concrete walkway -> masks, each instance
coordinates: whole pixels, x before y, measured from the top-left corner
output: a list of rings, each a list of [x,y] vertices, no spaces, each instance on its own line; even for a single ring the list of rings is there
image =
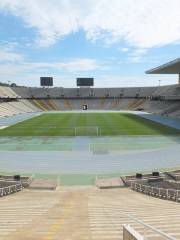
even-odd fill
[[[180,130],[180,119],[173,119],[168,117],[160,116],[162,115],[157,115],[153,114],[145,113],[138,112],[137,115],[139,115],[144,118],[147,119],[160,123],[167,126],[175,128]]]
[[[0,240],[58,240],[62,239],[67,240],[118,240],[122,239],[122,234],[123,224],[130,224],[141,233],[144,233],[144,228],[138,224],[129,219],[128,213],[151,225],[180,240],[180,204],[155,198],[137,193],[125,188],[121,189],[105,190],[100,190],[93,187],[67,187],[54,191],[39,191],[25,190],[19,193],[5,197],[0,199],[0,209],[1,213],[0,222]],[[150,239],[160,239],[155,233],[148,231],[146,236]]]

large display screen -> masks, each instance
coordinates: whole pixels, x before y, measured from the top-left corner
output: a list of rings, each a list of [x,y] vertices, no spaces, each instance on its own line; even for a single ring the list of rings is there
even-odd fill
[[[77,86],[79,87],[84,86],[82,87],[87,87],[94,86],[94,78],[77,78]]]
[[[53,77],[41,77],[40,80],[40,85],[43,86],[53,86]]]

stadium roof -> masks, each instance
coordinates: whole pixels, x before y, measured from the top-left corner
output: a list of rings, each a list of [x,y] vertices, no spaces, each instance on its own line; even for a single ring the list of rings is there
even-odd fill
[[[145,72],[148,74],[180,74],[180,58],[179,58],[175,59],[175,60],[168,63],[164,64],[160,66],[147,71]]]

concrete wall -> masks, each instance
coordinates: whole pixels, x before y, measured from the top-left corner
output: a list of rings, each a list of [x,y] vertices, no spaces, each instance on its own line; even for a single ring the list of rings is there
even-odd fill
[[[137,232],[129,225],[124,225],[123,228],[123,240],[144,240],[144,237]]]

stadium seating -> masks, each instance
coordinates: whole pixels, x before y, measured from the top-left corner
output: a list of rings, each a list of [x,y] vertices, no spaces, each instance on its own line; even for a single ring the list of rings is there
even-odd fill
[[[0,117],[3,117],[15,115],[25,113],[37,112],[40,111],[39,108],[36,107],[27,100],[26,99],[22,99],[20,95],[14,91],[13,90],[12,88],[8,87],[4,87],[0,86]]]
[[[157,233],[150,231],[145,231],[144,227],[135,222],[130,219],[129,215],[136,217],[142,221],[152,225],[177,239],[179,238],[180,229],[179,214],[179,203],[164,201],[154,198],[148,198],[138,193],[125,188],[118,189],[100,190],[93,187],[74,188],[70,187],[62,187],[56,191],[42,191],[26,190],[5,199],[7,201],[2,201],[0,206],[1,216],[1,222],[0,226],[1,238],[12,240],[16,239],[20,240],[29,239],[92,239],[96,240],[103,239],[109,240],[116,239],[123,239],[123,226],[125,223],[130,224],[137,231],[141,234],[146,233],[146,239],[164,239],[160,236],[157,236]],[[7,227],[4,226],[3,222],[7,222]]]
[[[0,86],[0,98],[16,98],[19,96],[16,94],[17,93],[13,91],[10,87],[6,87]]]
[[[38,108],[34,108],[36,107],[29,102],[30,101],[24,100],[20,100],[16,101],[4,102],[0,103],[0,117],[12,116],[15,115],[25,113],[38,112],[41,110]]]
[[[0,116],[10,116],[27,112],[50,111],[78,110],[82,110],[83,104],[87,104],[89,110],[140,110],[172,117],[176,118],[180,118],[180,110],[179,106],[180,93],[180,89],[179,85],[171,85],[169,86],[156,87],[126,88],[92,88],[94,89],[86,88],[52,88],[16,87],[0,87]]]
[[[142,88],[95,88],[91,89],[87,88],[57,88],[58,87],[48,89],[46,88],[39,88],[13,87],[12,90],[17,94],[23,98],[30,98],[34,97],[35,98],[47,98],[48,96],[51,98],[63,98],[61,97],[70,98],[88,98],[92,97],[101,98],[105,98],[109,97],[113,98],[117,98],[121,96],[123,97],[130,98],[141,97],[145,97],[153,95],[153,92],[158,88],[154,87],[152,87],[146,88],[148,87]]]

